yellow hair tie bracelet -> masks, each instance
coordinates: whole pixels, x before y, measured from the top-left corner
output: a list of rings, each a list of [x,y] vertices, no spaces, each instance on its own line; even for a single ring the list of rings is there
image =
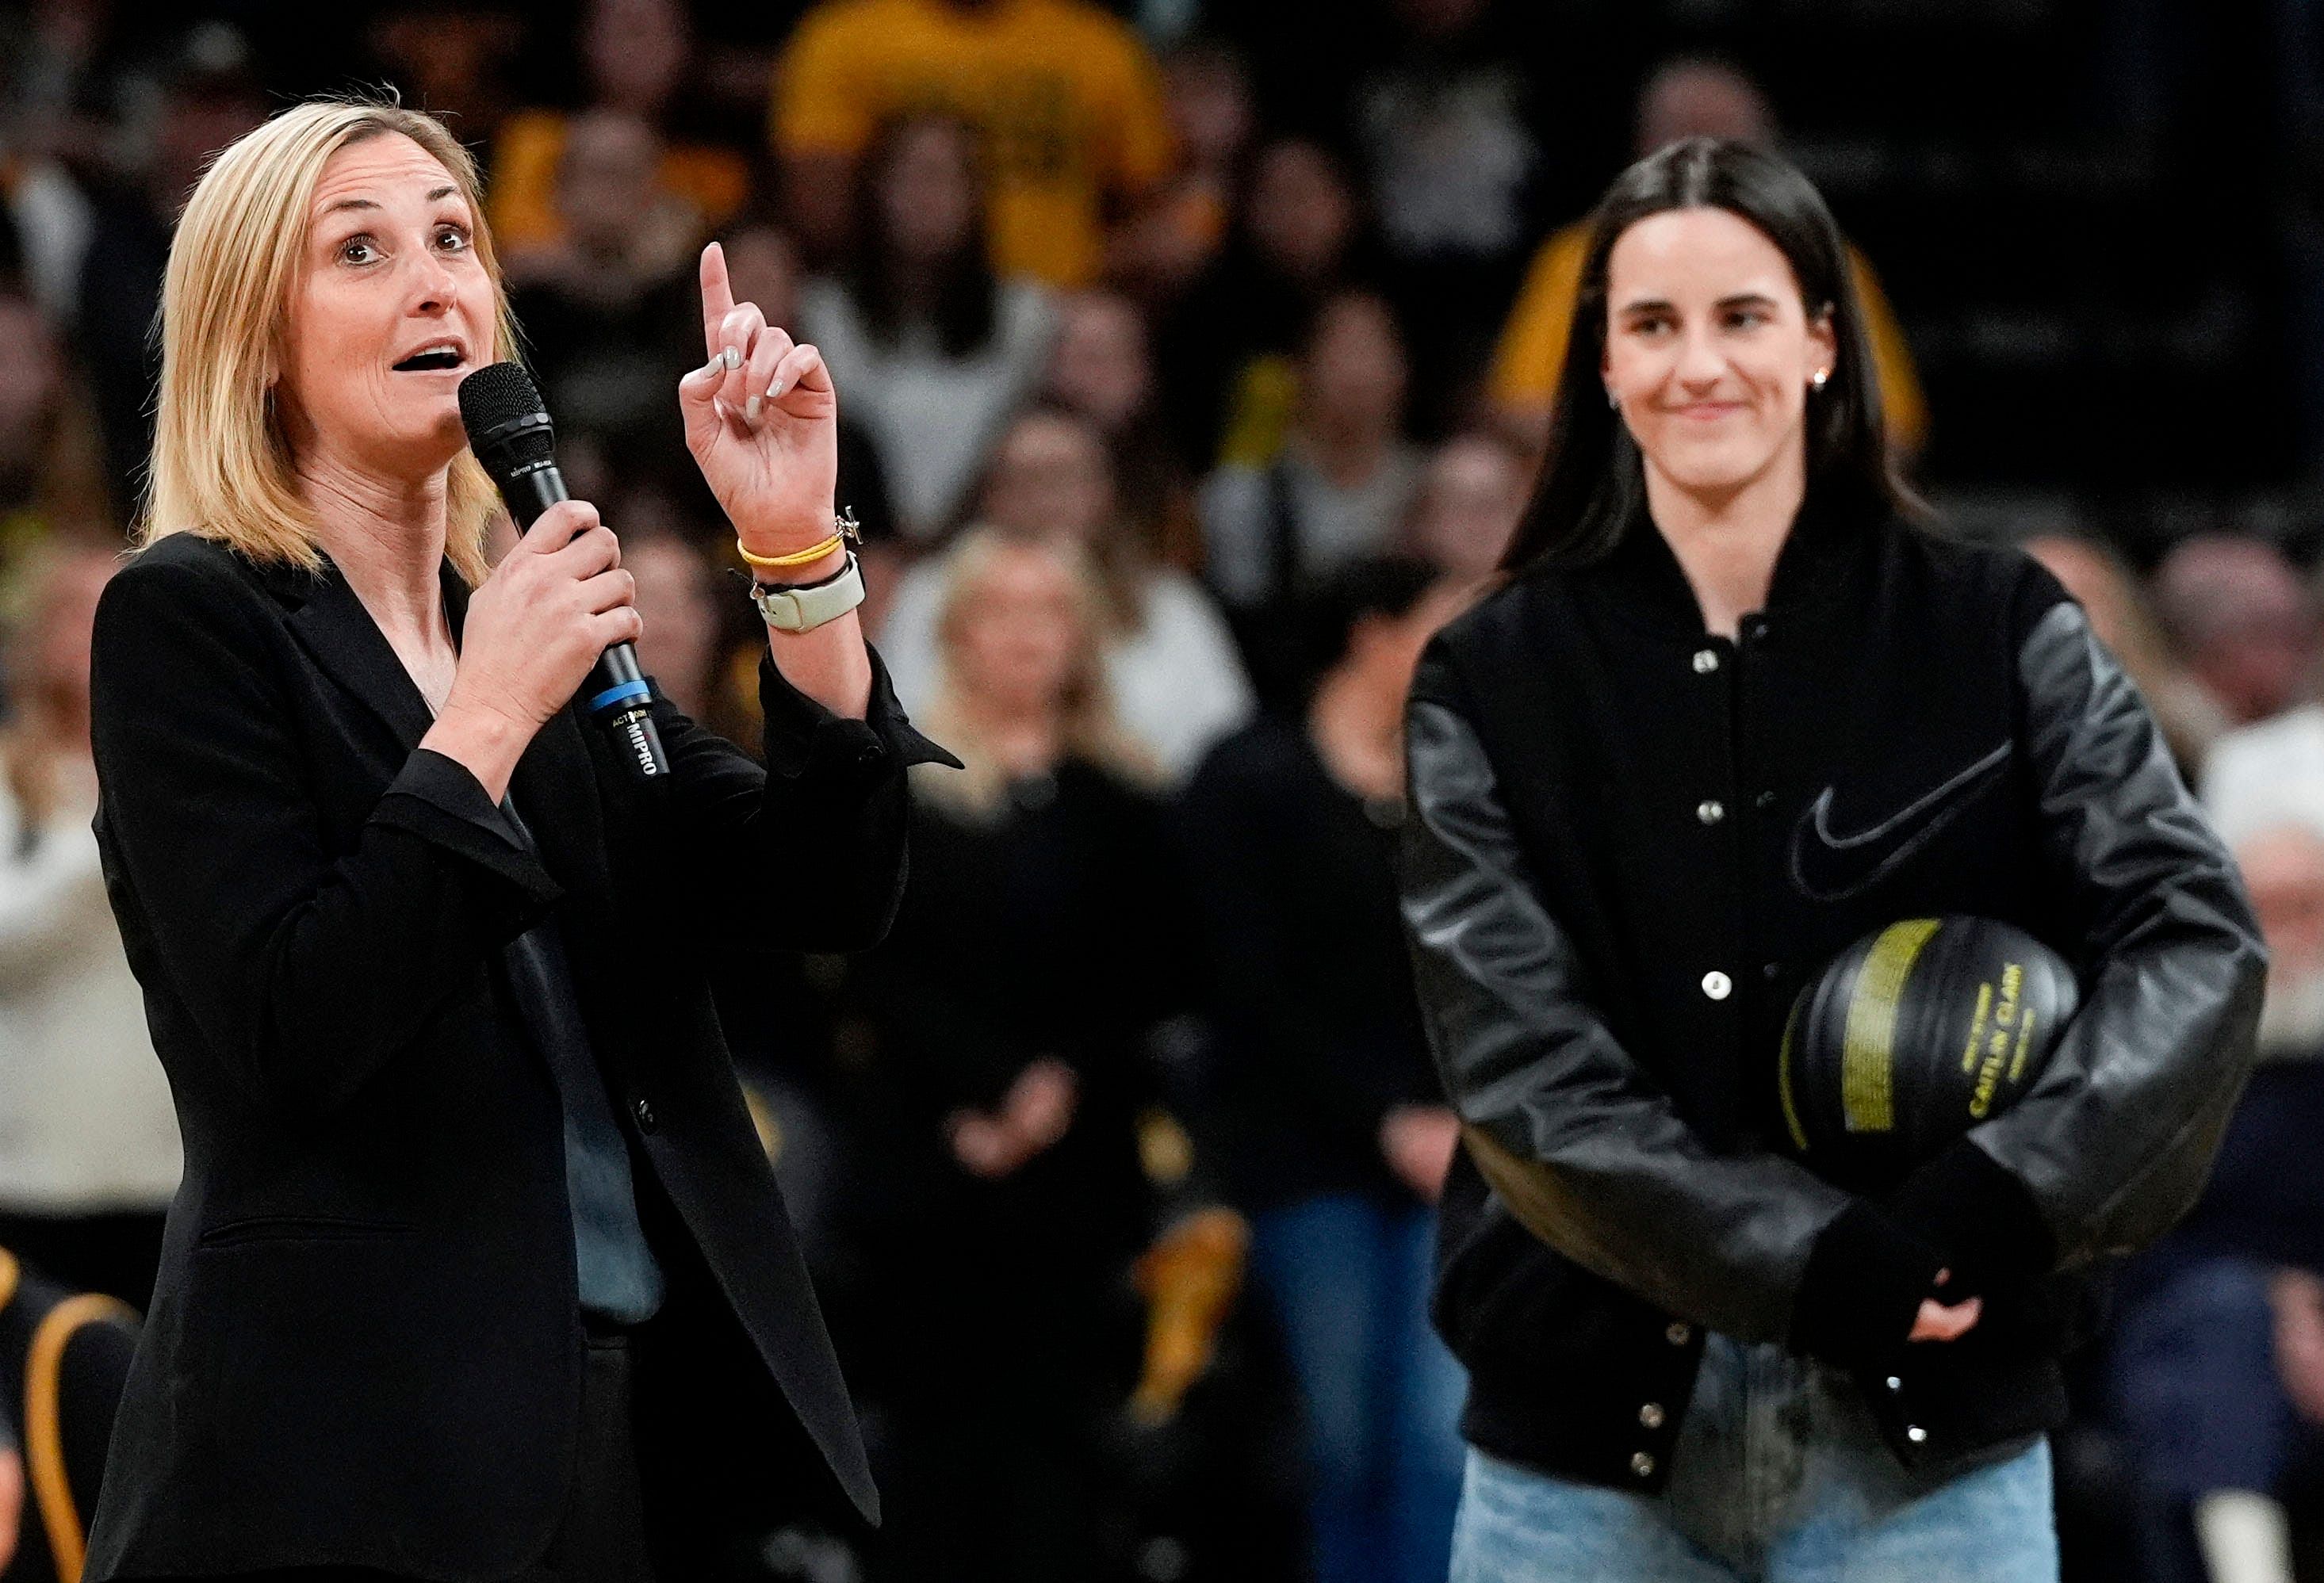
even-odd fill
[[[737,548],[743,560],[753,568],[780,570],[814,562],[844,547],[847,542],[861,542],[860,526],[851,507],[842,509],[834,514],[835,531],[826,538],[805,549],[779,557],[761,557],[752,552],[738,537]]]
[[[844,535],[835,532],[825,539],[805,549],[779,557],[762,557],[751,552],[738,538],[737,548],[744,561],[754,568],[768,569],[784,569],[810,563],[823,558],[844,544]]]

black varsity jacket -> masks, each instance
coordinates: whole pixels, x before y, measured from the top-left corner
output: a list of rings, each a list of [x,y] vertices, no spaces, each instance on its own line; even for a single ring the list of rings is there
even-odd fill
[[[1805,509],[1781,552],[1766,604],[1732,641],[1711,635],[1663,537],[1642,520],[1598,564],[1525,573],[1445,629],[1423,658],[1410,703],[1403,907],[1434,1052],[1468,1142],[1443,1200],[1435,1320],[1471,1376],[1463,1432],[1483,1450],[1561,1476],[1649,1492],[1662,1487],[1707,1329],[1787,1346],[1851,1368],[1900,1459],[1936,1465],[2055,1425],[2066,1408],[2057,1358],[2073,1339],[2078,1270],[2154,1237],[2191,1202],[2248,1068],[2265,958],[2237,875],[2182,784],[2138,695],[2056,582],[2020,553],[1950,542],[1893,518]],[[1946,914],[1995,916],[2024,927],[2076,963],[2084,1002],[2036,1087],[1881,1200],[1854,1198],[1777,1153],[1775,1060],[1784,1013],[1803,981],[1851,941],[1895,919]],[[1904,1342],[1941,1265],[1956,1272],[1942,1296],[1985,1295],[1984,1320],[1955,1343]]]

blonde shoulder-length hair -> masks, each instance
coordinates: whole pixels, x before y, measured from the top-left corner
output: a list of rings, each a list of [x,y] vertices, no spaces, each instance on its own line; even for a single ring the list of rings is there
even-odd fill
[[[991,751],[965,695],[955,656],[961,630],[985,579],[1004,556],[1030,553],[1055,560],[1072,580],[1074,629],[1069,658],[1056,703],[1064,754],[1105,768],[1131,785],[1152,790],[1163,781],[1159,765],[1121,728],[1106,676],[1104,644],[1109,627],[1101,580],[1089,557],[1078,549],[1018,531],[986,525],[961,532],[945,552],[936,621],[940,675],[928,728],[963,760],[964,770],[925,775],[926,765],[914,769],[914,786],[925,797],[972,819],[990,819],[1001,814],[1008,790],[1008,772]]]
[[[470,207],[475,252],[492,285],[496,359],[516,344],[498,262],[486,228],[480,179],[473,159],[439,120],[392,103],[329,97],[306,102],[276,115],[217,154],[197,184],[177,227],[167,264],[161,311],[162,364],[148,501],[136,537],[141,547],[172,533],[188,532],[224,542],[254,561],[318,569],[323,560],[270,386],[281,367],[288,308],[300,274],[313,190],[331,155],[354,143],[392,133],[409,137],[445,167]],[[472,585],[487,574],[484,537],[498,495],[480,465],[465,449],[452,465],[447,482],[447,556]]]

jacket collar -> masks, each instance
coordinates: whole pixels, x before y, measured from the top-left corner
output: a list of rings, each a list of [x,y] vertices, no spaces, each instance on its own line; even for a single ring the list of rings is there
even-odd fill
[[[326,555],[319,572],[274,566],[259,568],[261,579],[277,598],[292,607],[286,621],[295,638],[321,668],[369,707],[408,748],[417,743],[432,723],[433,715],[402,663],[340,570]],[[447,561],[439,564],[438,575],[447,618],[456,643],[462,632],[468,589]]]
[[[1771,623],[1781,624],[1830,604],[1870,562],[1885,532],[1885,521],[1812,500],[1803,503],[1778,554],[1764,612]],[[1687,641],[1701,640],[1706,632],[1700,605],[1669,543],[1642,509],[1619,542],[1603,559],[1576,573],[1576,581],[1623,617]]]

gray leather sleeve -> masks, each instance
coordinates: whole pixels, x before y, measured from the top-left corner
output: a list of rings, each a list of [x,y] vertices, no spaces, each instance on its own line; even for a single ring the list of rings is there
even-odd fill
[[[1510,1214],[1563,1254],[1664,1309],[1745,1339],[1781,1341],[1789,1331],[1792,1302],[1815,1238],[1849,1200],[1784,1158],[1765,1154],[1720,1155],[1705,1146],[1612,1035],[1591,1002],[1571,941],[1545,907],[1516,842],[1490,762],[1468,721],[1446,704],[1417,695],[1408,711],[1407,750],[1413,813],[1403,840],[1403,907],[1431,1044],[1444,1086],[1462,1117],[1471,1154]]]
[[[2067,1266],[2144,1245],[2194,1202],[2251,1063],[2267,957],[2236,868],[2179,776],[2151,716],[2121,667],[2096,640],[2080,606],[2061,602],[2038,619],[2022,647],[2018,661],[2025,737],[2052,870],[2080,924],[2084,1000],[2036,1085],[2007,1112],[1970,1133],[1970,1139],[2028,1185]]]

